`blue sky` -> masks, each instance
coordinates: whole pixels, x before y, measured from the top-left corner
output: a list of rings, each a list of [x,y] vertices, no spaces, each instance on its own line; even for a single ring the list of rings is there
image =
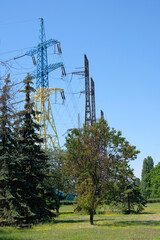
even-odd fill
[[[122,131],[123,135],[131,144],[136,145],[141,152],[138,157],[131,165],[135,170],[135,175],[140,177],[143,163],[143,159],[149,155],[153,158],[156,165],[160,160],[160,50],[160,0],[96,0],[86,0],[77,1],[69,0],[53,1],[49,0],[43,1],[32,0],[24,1],[17,0],[11,1],[7,0],[1,2],[0,15],[0,60],[4,61],[18,54],[23,54],[26,50],[11,52],[13,50],[29,48],[36,45],[38,41],[39,22],[38,18],[44,17],[46,34],[47,38],[55,38],[61,42],[63,53],[63,59],[67,73],[75,70],[75,67],[83,67],[83,55],[87,54],[90,66],[90,76],[92,76],[95,82],[96,92],[96,104],[97,118],[100,117],[100,110],[102,109],[110,126]],[[84,120],[84,96],[73,94],[71,95],[66,89],[66,96],[70,99],[68,102],[69,111],[72,116],[65,117],[64,111],[60,106],[56,106],[56,114],[59,118],[56,123],[59,128],[63,127],[63,131],[69,126],[71,127],[76,125],[76,111],[81,113],[81,124]],[[28,59],[23,59],[11,64],[13,78],[17,81],[21,80],[21,75],[16,72],[22,73],[28,71],[26,68],[34,69]],[[70,75],[68,75],[68,82],[71,86],[74,93],[84,90],[84,84],[83,79],[74,79],[70,83]],[[55,81],[56,77],[51,75],[52,84],[61,87],[64,83]]]

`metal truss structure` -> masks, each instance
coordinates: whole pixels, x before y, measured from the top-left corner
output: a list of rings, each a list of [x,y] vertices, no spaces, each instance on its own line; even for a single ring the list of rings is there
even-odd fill
[[[91,113],[90,98],[90,91],[89,76],[89,63],[86,55],[84,55],[84,59],[85,71],[85,124],[89,123],[90,125],[91,123]]]
[[[58,49],[57,50],[60,55],[62,53],[59,41],[53,39],[47,40],[46,41],[44,26],[43,17],[39,20],[41,21],[40,26],[40,33],[39,38],[40,42],[37,47],[34,48],[28,51],[27,51],[25,55],[31,56],[33,61],[33,64],[38,66],[37,67],[36,71],[31,74],[32,78],[36,78],[36,91],[34,97],[35,104],[36,118],[37,123],[39,123],[41,127],[39,132],[40,136],[44,139],[44,143],[43,145],[45,149],[52,147],[55,149],[60,149],[60,145],[57,132],[55,123],[51,107],[50,100],[50,96],[53,94],[61,93],[61,96],[65,95],[64,94],[63,89],[55,88],[49,88],[49,82],[48,75],[50,72],[60,68],[62,69],[62,75],[65,75],[65,70],[62,62],[57,63],[53,64],[48,64],[47,52],[47,48],[53,46],[54,46],[54,49]],[[35,55],[37,56],[37,60],[35,59]]]
[[[96,115],[95,100],[95,88],[93,79],[91,77],[91,103],[92,109],[91,114],[92,112],[91,116],[92,114],[91,119],[91,124],[94,125],[92,124],[96,122]]]

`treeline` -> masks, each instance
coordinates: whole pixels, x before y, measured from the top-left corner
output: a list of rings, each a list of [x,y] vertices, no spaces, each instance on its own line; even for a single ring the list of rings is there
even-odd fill
[[[32,77],[28,74],[24,81],[25,87],[23,91],[25,95],[25,102],[24,109],[18,113],[13,111],[13,107],[11,103],[11,86],[9,75],[7,77],[1,90],[0,101],[0,216],[1,224],[35,223],[49,221],[54,217],[53,210],[59,210],[60,200],[64,198],[61,192],[68,193],[73,193],[77,195],[76,199],[77,205],[76,210],[79,211],[83,209],[89,213],[90,217],[90,223],[93,224],[93,219],[98,206],[104,204],[110,204],[120,208],[124,213],[141,212],[145,204],[145,200],[140,191],[139,185],[130,166],[130,161],[135,160],[139,151],[133,146],[122,136],[121,132],[109,127],[108,123],[104,120],[101,120],[92,126],[88,125],[84,126],[82,130],[75,129],[66,137],[66,151],[54,151],[50,149],[46,151],[40,146],[43,141],[39,136],[38,132],[40,127],[35,121],[35,113],[31,99],[31,93],[35,91],[32,87]]]
[[[148,157],[144,159],[143,164],[141,181],[140,186],[142,195],[150,202],[160,202],[160,163],[158,163],[154,168],[154,162],[152,158],[153,157],[148,156]]]

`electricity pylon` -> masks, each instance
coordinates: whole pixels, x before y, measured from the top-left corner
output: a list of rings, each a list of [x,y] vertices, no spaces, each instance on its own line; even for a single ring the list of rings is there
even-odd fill
[[[93,125],[96,121],[96,114],[95,99],[95,88],[93,79],[91,77],[91,107],[92,111],[91,112],[91,124]]]
[[[86,55],[84,55],[84,59],[85,73],[85,124],[87,124],[87,123],[91,124],[91,114],[90,99],[90,88],[89,73],[89,63]]]
[[[64,89],[56,88],[49,88],[49,82],[48,75],[50,72],[60,68],[62,69],[62,75],[65,75],[65,70],[62,62],[57,63],[48,65],[47,50],[48,47],[54,46],[54,48],[57,48],[59,54],[61,54],[62,53],[59,41],[53,39],[47,40],[46,41],[44,26],[43,18],[39,19],[41,20],[40,27],[39,44],[34,48],[28,51],[27,51],[25,55],[28,55],[32,57],[33,63],[34,65],[38,65],[36,71],[31,74],[32,78],[36,78],[36,89],[34,97],[35,105],[35,111],[37,112],[36,117],[36,121],[41,125],[39,133],[42,138],[44,139],[44,143],[43,145],[45,149],[46,149],[53,146],[55,150],[56,149],[60,149],[60,145],[57,132],[55,123],[51,107],[50,100],[50,96],[53,94],[62,93]],[[35,55],[37,55],[37,60],[36,62]],[[60,95],[63,96],[63,94]],[[40,114],[37,113],[40,112]]]

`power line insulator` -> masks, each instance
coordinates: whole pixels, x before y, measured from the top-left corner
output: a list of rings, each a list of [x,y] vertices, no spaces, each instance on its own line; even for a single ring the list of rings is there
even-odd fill
[[[61,54],[62,52],[60,43],[57,43],[57,45],[58,53]]]
[[[32,56],[32,60],[34,65],[37,65],[35,58],[35,56]]]

